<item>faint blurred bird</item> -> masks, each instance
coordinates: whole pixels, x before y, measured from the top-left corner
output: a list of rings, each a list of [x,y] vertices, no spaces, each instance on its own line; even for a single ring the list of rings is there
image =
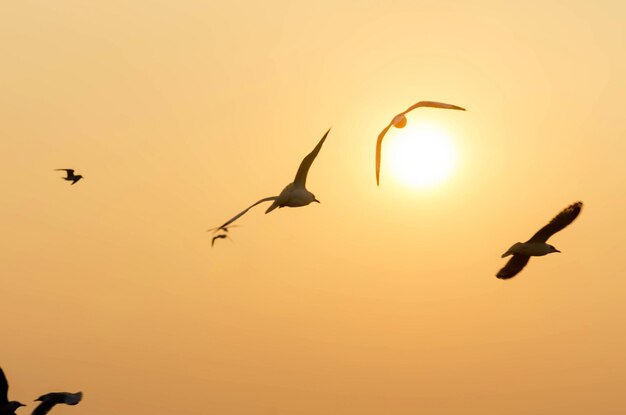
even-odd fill
[[[66,177],[62,178],[63,179],[68,181],[72,181],[71,185],[75,184],[75,183],[83,178],[83,176],[81,175],[75,175],[73,169],[55,169],[55,171],[66,171],[67,175]]]
[[[278,196],[274,196],[263,198],[239,213],[222,225],[213,229],[224,230],[233,222],[246,213],[253,207],[261,203],[268,201],[273,201],[272,205],[266,210],[266,214],[277,208],[288,207],[296,207],[305,206],[313,202],[321,203],[315,197],[315,195],[306,189],[306,180],[308,172],[312,164],[319,152],[331,128],[329,128],[312,152],[307,155],[303,160],[300,165],[296,175],[294,181],[286,186]]]
[[[228,233],[230,228],[237,227],[239,227],[239,225],[228,225],[230,226],[222,227],[215,227],[207,230],[207,232],[214,231],[212,232],[216,233],[219,231],[223,231],[227,233]]]
[[[378,136],[376,148],[376,175],[377,185],[379,185],[379,181],[381,158],[381,152],[382,140],[389,129],[392,125],[398,128],[405,128],[407,121],[405,114],[406,114],[414,109],[421,107],[426,107],[461,110],[465,112],[465,109],[461,107],[449,104],[430,101],[421,101],[413,105],[403,112],[395,116],[389,124],[382,131]]]
[[[20,407],[25,405],[17,401],[8,401],[8,391],[9,387],[8,382],[4,373],[0,367],[0,415],[14,415],[16,409]]]
[[[521,271],[528,262],[531,256],[543,256],[555,252],[561,252],[553,246],[545,243],[551,236],[564,228],[574,221],[582,209],[583,203],[579,201],[564,209],[547,224],[536,233],[527,241],[523,243],[517,242],[506,251],[502,256],[503,258],[510,255],[514,255],[507,263],[497,274],[497,278],[502,279],[508,279],[513,277]]]
[[[38,405],[32,413],[32,415],[44,415],[48,413],[52,407],[58,404],[76,405],[81,401],[82,397],[82,392],[73,393],[65,392],[53,392],[41,396],[34,401],[41,401],[41,404]]]
[[[216,239],[219,239],[228,238],[228,235],[226,234],[220,234],[218,235],[217,235],[212,238],[212,242],[211,246],[213,247]]]

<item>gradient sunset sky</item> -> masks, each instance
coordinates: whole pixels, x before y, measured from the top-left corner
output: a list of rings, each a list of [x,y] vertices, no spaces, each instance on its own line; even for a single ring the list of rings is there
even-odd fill
[[[83,403],[53,409],[56,415],[150,415],[155,414],[218,415],[611,414],[626,413],[626,282],[624,264],[626,225],[626,1],[273,1],[21,0],[4,3],[0,15],[0,143],[2,198],[0,205],[1,365],[10,381],[10,398],[30,404],[17,415],[31,414],[35,397],[50,391],[84,391]],[[409,114],[409,124],[429,123],[445,130],[457,151],[458,163],[447,181],[428,190],[409,187],[389,172],[393,160],[384,160],[379,188],[373,172],[376,137],[392,116],[420,100],[442,101],[468,108],[463,112],[421,108]],[[209,228],[220,224],[259,198],[278,194],[293,178],[300,162],[331,125],[332,129],[308,176],[307,186],[322,203],[264,214],[265,205],[252,210],[212,249]],[[561,210],[578,199],[586,203],[578,220],[549,241],[564,253],[534,259],[514,280],[500,281],[494,276],[506,261],[499,256],[514,242],[524,241]],[[56,168],[74,168],[86,178],[71,187]],[[390,145],[400,130],[391,130],[386,139]]]

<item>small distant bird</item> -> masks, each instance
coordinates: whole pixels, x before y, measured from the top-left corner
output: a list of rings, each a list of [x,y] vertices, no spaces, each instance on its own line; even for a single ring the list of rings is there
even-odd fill
[[[213,247],[216,239],[221,239],[228,238],[228,235],[226,234],[220,234],[218,235],[217,235],[212,238],[212,242],[211,246]]]
[[[404,128],[407,123],[406,114],[414,109],[421,107],[427,107],[460,110],[465,111],[465,109],[455,105],[430,101],[421,101],[413,105],[403,112],[395,116],[389,124],[382,131],[378,136],[376,148],[376,175],[377,185],[379,185],[379,181],[381,158],[381,152],[382,140],[389,129],[392,125],[397,128]]]
[[[330,131],[330,128],[324,135],[312,152],[307,155],[301,163],[293,182],[287,185],[279,195],[263,198],[239,213],[222,225],[213,229],[224,230],[233,222],[246,213],[253,207],[261,203],[268,201],[273,201],[272,205],[266,210],[266,214],[277,208],[288,207],[298,207],[305,206],[313,202],[321,203],[316,199],[315,195],[306,189],[306,180],[308,172],[312,164],[319,152],[326,138]]]
[[[502,256],[503,258],[510,255],[514,255],[507,263],[497,274],[497,278],[502,279],[508,279],[513,277],[519,273],[527,264],[531,256],[543,256],[555,252],[561,252],[553,246],[545,243],[551,236],[563,229],[575,220],[582,208],[583,203],[579,201],[567,207],[556,216],[527,241],[523,243],[517,242],[506,251]]]
[[[25,405],[17,401],[8,401],[8,391],[9,387],[8,382],[4,373],[0,367],[0,415],[15,415],[15,410],[20,407]]]
[[[38,405],[32,413],[32,415],[45,415],[57,404],[77,405],[81,401],[82,397],[82,392],[73,393],[65,392],[53,392],[41,396],[34,401],[41,401],[41,404]]]
[[[239,227],[239,225],[228,225],[230,226],[220,227],[215,227],[207,230],[207,232],[214,231],[212,232],[216,233],[219,231],[223,231],[227,233],[228,233],[230,228],[237,227]]]
[[[61,178],[67,181],[72,181],[71,185],[75,184],[75,183],[83,178],[83,176],[81,175],[75,175],[74,173],[74,169],[55,169],[55,171],[66,171],[67,175],[68,176]]]

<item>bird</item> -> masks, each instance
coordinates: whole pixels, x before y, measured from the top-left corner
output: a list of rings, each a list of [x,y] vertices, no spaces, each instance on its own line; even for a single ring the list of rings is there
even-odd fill
[[[26,406],[20,402],[16,401],[8,401],[8,391],[9,387],[8,382],[2,368],[0,368],[0,415],[15,415],[15,410],[20,407]]]
[[[215,227],[207,230],[207,232],[213,231],[213,233],[217,233],[219,231],[223,231],[227,233],[228,233],[230,228],[237,227],[239,227],[239,225],[228,225],[230,226],[222,227]]]
[[[212,240],[211,246],[213,247],[216,239],[219,239],[228,238],[228,235],[226,234],[220,234],[213,237]]]
[[[563,229],[574,221],[581,211],[583,203],[578,201],[565,208],[548,223],[537,232],[527,241],[523,243],[518,242],[511,246],[502,256],[502,258],[512,255],[512,257],[500,271],[495,275],[500,279],[508,279],[512,278],[520,272],[527,264],[531,256],[541,256],[560,251],[546,242],[551,236]]]
[[[73,393],[65,392],[53,392],[41,396],[34,401],[41,401],[41,403],[36,407],[32,413],[32,415],[45,415],[57,404],[77,405],[81,401],[82,397],[82,392]]]
[[[212,229],[221,230],[225,230],[232,223],[249,211],[252,208],[263,202],[269,201],[273,201],[266,211],[266,214],[277,208],[288,207],[299,207],[308,205],[313,202],[321,203],[316,199],[315,195],[306,189],[306,181],[309,170],[323,145],[330,131],[330,127],[313,150],[303,159],[299,167],[293,182],[287,185],[278,196],[272,196],[261,199],[253,204],[230,219],[222,225]]]
[[[55,169],[55,171],[66,171],[67,175],[68,176],[61,178],[68,181],[72,181],[71,185],[73,185],[80,180],[83,179],[83,175],[75,175],[74,173],[74,169]]]
[[[392,125],[398,128],[405,128],[407,121],[405,114],[406,114],[414,109],[421,107],[425,107],[460,110],[465,111],[465,109],[455,105],[431,101],[420,101],[394,117],[390,123],[384,128],[378,136],[376,147],[376,176],[377,186],[379,183],[381,157],[382,141],[385,135]]]

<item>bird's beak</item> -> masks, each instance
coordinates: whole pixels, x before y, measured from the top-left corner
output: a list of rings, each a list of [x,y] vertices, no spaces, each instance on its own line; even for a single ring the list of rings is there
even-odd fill
[[[553,252],[561,253],[561,251],[559,251],[559,250],[555,248],[555,251]]]
[[[315,199],[314,198],[314,202],[321,203],[319,200]]]
[[[25,404],[19,403],[19,407],[23,406],[27,406]]]

